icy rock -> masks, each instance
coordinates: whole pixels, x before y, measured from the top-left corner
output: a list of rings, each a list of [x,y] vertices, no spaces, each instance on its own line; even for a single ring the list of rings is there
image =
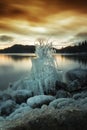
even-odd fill
[[[0,117],[0,121],[4,121],[5,120],[1,115]]]
[[[77,108],[82,109],[82,110],[87,109],[87,97],[82,99],[76,100],[76,104]]]
[[[56,86],[56,90],[63,89],[65,90],[67,86],[67,84],[63,82],[59,81],[56,81],[55,88]]]
[[[28,106],[21,107],[21,106],[12,113],[5,119],[10,120],[21,118],[23,118],[24,115],[31,110],[33,109],[31,108],[27,105]]]
[[[75,100],[82,99],[86,97],[87,97],[87,91],[82,91],[84,92],[77,93],[73,95],[73,97]]]
[[[65,110],[63,109],[61,110],[48,108],[42,111],[39,109],[35,109],[31,111],[27,114],[21,119],[19,118],[18,120],[18,118],[12,121],[13,120],[9,121],[10,120],[6,121],[3,125],[2,123],[3,130],[80,130],[84,129],[82,130],[87,130],[87,109],[83,110],[73,108],[69,109],[65,109]]]
[[[14,91],[12,95],[13,95],[13,97],[16,102],[16,103],[20,104],[24,102],[26,102],[27,99],[31,97],[32,97],[32,92],[28,90],[24,90],[26,89],[22,90],[18,90]]]
[[[70,81],[72,81],[78,79],[79,82],[82,83],[84,82],[82,81],[87,81],[87,69],[83,69],[79,68],[81,69],[77,68],[79,69],[74,69],[67,72],[66,75],[67,79]]]
[[[70,93],[64,90],[59,90],[56,95],[56,98],[65,98],[70,97]]]
[[[67,90],[71,92],[77,90],[81,89],[81,86],[78,80],[74,80],[67,86]]]
[[[47,105],[43,105],[42,104],[41,109],[47,109],[48,106]]]
[[[82,106],[84,104],[87,104],[87,97],[83,99],[82,98],[81,102]]]
[[[37,95],[39,96],[35,96],[28,99],[27,102],[28,105],[33,108],[37,108],[42,106],[44,104],[48,105],[49,103],[55,99],[53,96],[41,95]]]
[[[13,87],[12,89],[15,90],[25,90],[32,91],[32,93],[35,97],[35,95],[40,95],[42,92],[43,91],[42,88],[41,88],[38,86],[39,82],[38,78],[37,80],[33,79],[31,79],[32,77],[31,75],[31,78],[26,78],[23,80],[21,80],[14,82]]]
[[[55,108],[62,109],[63,108],[64,110],[64,108],[69,106],[73,106],[73,105],[75,102],[75,100],[71,98],[61,98],[57,99],[53,101],[48,105]]]
[[[11,100],[9,100],[2,102],[2,103],[0,107],[0,115],[3,116],[8,116],[10,114],[14,111],[16,107],[16,103],[15,102]]]
[[[81,99],[83,97],[81,93],[76,93],[78,94],[74,94],[73,97],[75,100]]]
[[[7,100],[12,99],[11,94],[7,93],[2,91],[2,93],[0,90],[0,100],[3,101]]]
[[[23,103],[19,106],[22,107],[26,107],[28,105],[25,103]]]

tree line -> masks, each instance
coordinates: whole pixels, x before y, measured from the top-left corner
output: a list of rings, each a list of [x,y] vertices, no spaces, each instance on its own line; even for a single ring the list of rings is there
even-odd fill
[[[70,46],[66,47],[59,50],[56,50],[57,53],[87,53],[87,41],[85,40],[86,41],[82,41],[77,44],[78,45]]]

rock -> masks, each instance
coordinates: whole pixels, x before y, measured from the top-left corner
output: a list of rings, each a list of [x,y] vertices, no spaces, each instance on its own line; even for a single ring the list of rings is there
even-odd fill
[[[70,105],[74,106],[75,100],[71,98],[58,98],[60,99],[56,99],[49,104],[49,106],[60,109],[65,109],[65,107],[72,106]]]
[[[77,100],[82,98],[82,94],[81,93],[77,93],[73,95],[73,97],[76,101]]]
[[[10,120],[8,120],[1,125],[2,130],[83,130],[81,129],[86,130],[87,128],[87,109],[83,111],[79,109],[73,109],[75,108],[65,110],[61,110],[48,108],[43,111],[42,111],[39,109],[35,109],[24,115],[23,119],[17,119],[9,121]]]
[[[77,108],[84,110],[87,109],[87,97],[83,98],[78,100],[76,100],[76,104]]]
[[[75,100],[82,99],[86,97],[87,97],[87,91],[82,91],[82,92],[74,94],[73,97]]]
[[[59,90],[56,95],[56,98],[65,98],[70,97],[70,93],[64,90]]]
[[[81,89],[81,86],[78,80],[73,80],[72,82],[67,85],[67,90],[71,92],[74,91]]]
[[[31,97],[32,97],[32,92],[24,89],[25,90],[17,90],[12,93],[13,97],[16,102],[16,103],[20,104],[24,102],[26,102],[27,99]]]
[[[22,107],[26,107],[28,105],[25,103],[23,103],[19,106]]]
[[[2,91],[2,93],[0,90],[0,100],[3,101],[7,100],[12,99],[12,98],[11,94],[7,93]]]
[[[45,110],[43,109],[47,109],[48,106],[46,105],[42,105],[41,108],[41,109]]]
[[[81,69],[78,68],[76,69],[74,69],[67,72],[66,75],[68,81],[72,81],[77,79],[80,83],[86,82],[87,84],[87,69],[83,69],[79,68]]]
[[[31,110],[32,110],[28,105],[23,107],[21,106],[18,108],[5,119],[10,120],[17,119],[21,118],[22,119],[24,115],[25,114]]]
[[[0,107],[0,112],[1,110],[0,115],[3,116],[7,116],[12,113],[15,109],[16,107],[16,103],[15,102],[11,100],[9,100],[2,102],[2,103]]]
[[[0,117],[0,121],[4,121],[5,120],[1,115]]]
[[[67,84],[60,81],[56,81],[55,88],[56,86],[56,90],[58,90],[62,89],[66,90]]]
[[[44,104],[48,105],[49,103],[55,99],[53,96],[41,95],[37,95],[39,96],[35,96],[28,99],[27,102],[28,105],[33,108],[38,108],[39,106],[39,108]]]

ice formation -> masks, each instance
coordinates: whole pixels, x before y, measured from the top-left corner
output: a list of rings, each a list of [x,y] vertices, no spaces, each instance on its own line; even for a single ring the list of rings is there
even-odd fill
[[[29,77],[19,81],[15,82],[12,88],[13,89],[17,90],[18,89],[26,89],[30,90],[35,94],[33,95],[37,95],[47,93],[51,90],[51,91],[55,91],[55,86],[54,88],[56,81],[60,81],[61,79],[61,71],[58,70],[58,68],[55,58],[53,56],[54,49],[53,51],[52,46],[50,43],[47,43],[42,40],[41,41],[40,39],[39,44],[36,45],[36,50],[35,52],[37,57],[36,58],[32,60],[32,66],[31,70],[30,75]]]

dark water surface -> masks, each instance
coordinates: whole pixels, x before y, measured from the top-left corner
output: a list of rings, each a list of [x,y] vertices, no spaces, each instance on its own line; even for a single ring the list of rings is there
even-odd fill
[[[21,78],[26,77],[29,73],[30,69],[31,71],[32,63],[32,59],[35,58],[34,55],[30,54],[0,54],[0,90],[2,90],[8,87],[9,84],[15,81],[20,79]],[[57,54],[54,56],[57,62],[58,68],[60,70],[62,70],[62,74],[65,75],[66,72],[71,69],[78,68],[87,68],[87,55],[85,54],[78,54],[76,55],[72,54],[68,55],[70,54],[66,54],[60,55],[62,54]]]

